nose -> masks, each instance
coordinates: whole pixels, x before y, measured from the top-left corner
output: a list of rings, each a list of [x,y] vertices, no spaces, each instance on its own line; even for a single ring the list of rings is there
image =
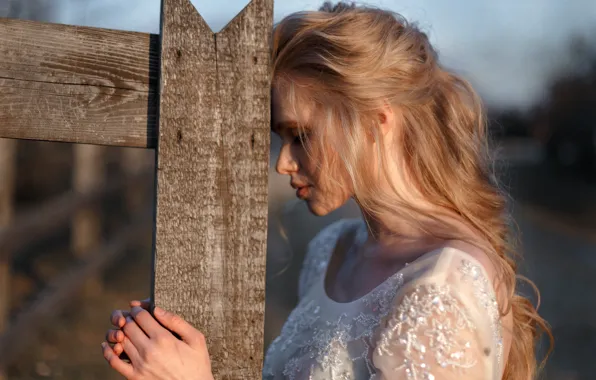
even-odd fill
[[[292,152],[290,144],[284,143],[281,148],[277,161],[276,166],[276,171],[280,174],[285,175],[289,175],[298,171],[299,166],[296,158]]]

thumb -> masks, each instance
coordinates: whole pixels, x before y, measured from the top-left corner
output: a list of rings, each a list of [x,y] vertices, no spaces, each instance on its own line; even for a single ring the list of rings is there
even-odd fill
[[[155,318],[166,328],[177,335],[186,343],[194,349],[206,349],[205,339],[203,334],[179,316],[173,313],[167,311],[159,307],[155,306],[154,311]]]

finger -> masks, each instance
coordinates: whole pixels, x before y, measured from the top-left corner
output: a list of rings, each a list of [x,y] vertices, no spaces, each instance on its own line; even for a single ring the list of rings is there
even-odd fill
[[[131,364],[126,363],[119,358],[114,352],[107,342],[102,342],[102,347],[103,355],[106,360],[109,364],[109,365],[123,376],[129,379],[133,377],[134,373],[134,369]]]
[[[148,311],[142,308],[137,306],[132,308],[131,315],[134,319],[138,326],[151,338],[153,338],[160,334],[167,332],[156,320]]]
[[[124,338],[124,334],[122,330],[118,329],[110,329],[106,334],[106,340],[110,343],[117,343],[122,342]]]
[[[133,366],[137,363],[137,366],[140,362],[141,357],[139,353],[139,350],[134,344],[128,337],[125,337],[124,341],[121,343],[122,347],[123,353],[125,353],[129,360],[132,362]]]
[[[121,328],[124,326],[126,318],[129,314],[129,312],[128,311],[120,310],[114,310],[111,315],[110,320],[111,323],[116,327]]]
[[[112,349],[116,355],[120,356],[124,351],[123,344],[121,343],[116,343],[112,348]]]
[[[134,300],[130,302],[130,307],[140,307],[144,309],[149,310],[150,306],[151,306],[151,302],[149,298],[146,299],[141,301],[137,300]]]
[[[165,327],[180,336],[182,340],[195,349],[206,349],[204,335],[179,316],[173,313],[168,312],[161,308],[155,306],[154,313],[158,321]]]
[[[126,323],[122,329],[125,335],[125,341],[127,337],[135,346],[139,348],[145,347],[149,344],[149,339],[147,336],[130,315],[126,319]]]

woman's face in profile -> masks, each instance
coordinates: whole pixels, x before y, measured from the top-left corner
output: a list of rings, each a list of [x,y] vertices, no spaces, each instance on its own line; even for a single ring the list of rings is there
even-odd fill
[[[311,212],[319,216],[325,215],[339,208],[352,196],[348,190],[347,181],[339,179],[346,177],[340,175],[341,168],[333,168],[334,173],[326,173],[320,166],[324,154],[331,161],[339,162],[333,149],[329,148],[324,151],[310,139],[317,133],[315,122],[300,127],[298,120],[311,120],[309,107],[298,104],[294,107],[288,103],[284,96],[274,89],[272,93],[272,130],[283,140],[276,165],[276,169],[279,174],[290,176],[290,184],[296,191],[296,196],[300,199],[305,200]]]

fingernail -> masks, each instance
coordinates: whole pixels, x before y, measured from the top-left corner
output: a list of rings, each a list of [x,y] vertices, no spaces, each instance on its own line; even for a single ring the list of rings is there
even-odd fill
[[[133,318],[131,316],[127,316],[126,318],[126,322],[128,323],[130,322],[134,322]]]
[[[164,310],[159,307],[155,307],[154,309],[154,313],[159,316],[164,316],[165,314],[165,310]]]
[[[105,342],[104,342],[101,343],[102,348],[104,348],[105,350],[106,344]]]

